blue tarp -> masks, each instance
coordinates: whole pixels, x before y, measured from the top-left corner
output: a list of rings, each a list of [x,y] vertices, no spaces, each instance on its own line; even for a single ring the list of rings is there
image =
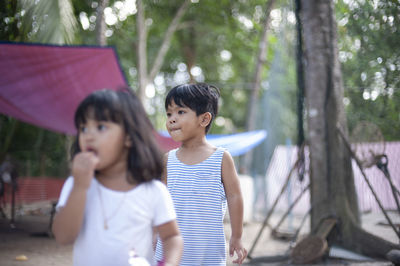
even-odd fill
[[[211,134],[206,136],[208,141],[215,146],[227,148],[232,156],[238,156],[244,154],[253,148],[261,143],[267,136],[267,130],[255,130],[257,131],[252,131],[240,133],[225,135],[216,135]],[[169,137],[168,133],[165,131],[159,133],[165,137]]]

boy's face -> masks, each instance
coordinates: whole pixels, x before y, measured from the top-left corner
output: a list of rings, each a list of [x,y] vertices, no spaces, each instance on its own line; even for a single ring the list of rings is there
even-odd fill
[[[97,121],[97,120],[88,118],[85,123],[80,126],[79,131],[79,146],[82,152],[91,152],[100,159],[96,167],[96,170],[102,171],[114,166],[120,162],[127,163],[128,146],[129,146],[125,132],[122,126],[117,123],[109,121]]]
[[[183,142],[187,140],[196,136],[205,136],[205,128],[203,118],[204,114],[197,116],[195,111],[185,106],[179,106],[172,100],[166,111],[167,116],[166,127],[169,133],[173,140],[179,142]]]

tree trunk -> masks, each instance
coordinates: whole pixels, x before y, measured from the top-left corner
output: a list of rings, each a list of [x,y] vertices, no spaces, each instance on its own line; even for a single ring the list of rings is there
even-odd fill
[[[177,35],[181,48],[183,57],[186,64],[190,79],[190,82],[193,83],[196,81],[194,77],[191,72],[191,69],[194,67],[196,59],[196,34],[195,29],[194,27],[190,27],[185,31],[181,30]]]
[[[144,101],[145,92],[145,88],[147,84],[147,31],[145,23],[145,18],[144,9],[143,5],[142,0],[137,0],[136,5],[137,3],[137,16],[136,20],[137,24],[138,44],[137,43],[138,71],[138,90],[137,94],[140,99]]]
[[[189,6],[190,2],[190,0],[185,0],[178,10],[173,19],[169,25],[167,30],[164,36],[163,41],[158,52],[152,68],[150,72],[149,79],[150,80],[152,81],[160,70],[160,69],[162,65],[166,54],[169,49],[171,42],[173,34],[175,33],[179,25],[179,23]]]
[[[104,14],[104,10],[107,6],[109,2],[109,0],[100,0],[97,10],[96,30],[96,36],[97,44],[103,46],[107,45],[107,40],[105,34],[106,27],[105,23]]]
[[[35,162],[36,160],[36,164],[38,167],[38,173],[39,175],[43,175],[44,174],[45,166],[44,164],[45,160],[45,153],[43,150],[43,144],[45,139],[46,131],[42,128],[38,128],[38,132],[35,143],[33,147],[33,157],[34,155],[33,161]]]
[[[296,57],[297,79],[297,88],[298,86],[297,95],[297,111],[298,133],[297,146],[300,148],[303,144],[305,139],[304,134],[304,127],[303,123],[304,115],[304,88],[305,90],[304,77],[303,50],[302,27],[300,19],[300,15],[301,5],[300,0],[295,0],[296,8],[295,12],[297,24],[296,22],[297,43],[296,48]],[[304,159],[303,151],[301,155]]]
[[[269,0],[266,5],[265,12],[265,18],[263,26],[263,30],[261,38],[259,44],[259,48],[257,57],[257,61],[255,70],[254,77],[250,94],[250,98],[248,104],[247,122],[246,129],[247,131],[251,131],[255,129],[256,119],[257,119],[256,115],[257,101],[259,97],[261,80],[262,71],[266,60],[267,47],[269,23],[270,19],[270,13],[275,0]],[[249,174],[253,155],[252,151],[250,151],[244,155],[244,161],[243,174]]]
[[[335,243],[366,255],[383,258],[389,250],[397,246],[392,243],[371,235],[361,229],[357,199],[351,162],[351,156],[337,129],[338,124],[344,131],[347,136],[347,123],[342,102],[343,96],[343,87],[340,67],[338,57],[336,26],[333,1],[301,0],[301,20],[304,32],[305,66],[305,87],[310,157],[311,204],[312,208],[311,217],[311,228],[313,232],[323,219],[330,216],[339,219],[336,229],[329,239],[329,243]]]
[[[10,126],[7,128],[7,132],[5,133],[5,137],[0,147],[0,165],[5,159],[7,154],[13,138],[17,127],[19,123],[17,119],[12,118]]]
[[[138,43],[137,47],[138,63],[138,81],[139,79],[138,95],[141,100],[144,100],[145,94],[145,89],[149,82],[152,82],[160,70],[162,66],[165,56],[170,46],[173,34],[175,33],[179,25],[179,22],[185,13],[190,4],[190,0],[185,0],[178,10],[170,24],[163,38],[163,41],[158,51],[156,58],[149,74],[148,75],[147,68],[147,29],[145,23],[145,14],[142,0],[137,0],[137,23]]]

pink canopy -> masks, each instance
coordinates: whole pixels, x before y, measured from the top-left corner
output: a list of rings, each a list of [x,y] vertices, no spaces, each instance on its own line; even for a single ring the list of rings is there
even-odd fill
[[[115,89],[128,85],[122,72],[114,49],[110,47],[66,46],[7,43],[0,43],[0,113],[11,116],[19,120],[54,131],[69,134],[76,134],[73,122],[73,117],[76,107],[82,99],[93,91],[104,88]]]
[[[73,121],[75,109],[82,99],[92,92],[103,88],[116,89],[127,86],[127,82],[119,64],[115,50],[110,47],[45,45],[14,43],[0,43],[0,113],[13,117],[17,119],[49,130],[72,135],[76,133]],[[209,136],[210,140],[214,145],[226,147],[234,155],[241,155],[260,143],[266,136],[266,132],[255,131],[235,136]],[[154,132],[162,150],[166,151],[178,147],[181,143],[174,142],[171,137]]]

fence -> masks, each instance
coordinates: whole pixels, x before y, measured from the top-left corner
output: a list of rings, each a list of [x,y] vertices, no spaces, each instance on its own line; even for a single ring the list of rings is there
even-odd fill
[[[17,181],[17,189],[15,192],[15,204],[18,205],[27,204],[42,201],[57,201],[58,198],[65,179],[58,178],[52,177],[19,177]],[[5,193],[3,201],[6,204],[10,204],[12,200],[12,188],[10,184],[6,184],[5,189]]]

